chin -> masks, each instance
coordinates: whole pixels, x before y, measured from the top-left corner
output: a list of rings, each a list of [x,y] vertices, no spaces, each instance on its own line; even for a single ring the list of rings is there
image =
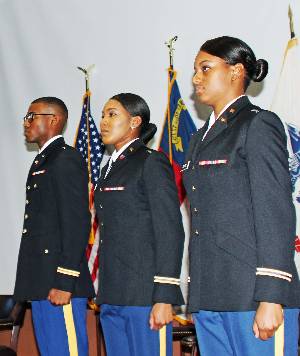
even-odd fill
[[[210,105],[209,102],[209,98],[207,98],[204,94],[200,94],[200,96],[198,93],[197,97],[199,102],[202,104]]]
[[[34,143],[32,139],[30,137],[26,136],[25,137],[25,141],[28,143]]]
[[[26,143],[33,144],[38,143],[38,140],[36,138],[28,136],[25,136],[25,139]]]
[[[102,140],[103,144],[108,145],[113,144],[112,139],[111,141],[108,137],[106,138],[102,136]]]

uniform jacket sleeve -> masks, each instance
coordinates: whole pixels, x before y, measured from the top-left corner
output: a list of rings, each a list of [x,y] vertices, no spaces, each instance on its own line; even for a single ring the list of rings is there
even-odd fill
[[[285,304],[288,297],[292,279],[296,277],[292,275],[292,265],[294,249],[295,227],[295,214],[292,199],[291,185],[288,164],[288,155],[286,147],[286,137],[283,125],[276,115],[267,111],[261,111],[252,121],[248,130],[246,144],[246,154],[249,173],[257,250],[257,259],[256,282],[254,298],[257,302],[264,301]]]
[[[88,181],[87,170],[83,160],[76,152],[68,151],[64,151],[55,162],[53,177],[53,182],[55,189],[61,240],[61,251],[60,260],[57,267],[56,279],[53,287],[59,289],[72,292],[76,281],[79,276],[80,265],[85,253],[85,249],[87,244],[90,230],[90,216],[88,202]]]
[[[163,153],[153,152],[146,161],[143,174],[151,212],[154,233],[156,257],[156,272],[154,277],[153,303],[161,302],[180,305],[184,303],[179,284],[184,242],[184,234],[177,190],[174,179],[173,172],[168,160]]]

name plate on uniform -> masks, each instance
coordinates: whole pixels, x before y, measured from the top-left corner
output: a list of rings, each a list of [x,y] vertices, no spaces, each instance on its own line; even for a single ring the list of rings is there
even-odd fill
[[[40,171],[36,171],[32,173],[33,177],[35,175],[43,174],[47,171],[46,170],[42,170]]]
[[[105,187],[101,190],[106,191],[121,191],[125,190],[125,187],[123,186],[119,186],[115,187]]]
[[[227,159],[222,159],[218,160],[203,160],[199,161],[199,165],[202,166],[212,165],[227,164]]]

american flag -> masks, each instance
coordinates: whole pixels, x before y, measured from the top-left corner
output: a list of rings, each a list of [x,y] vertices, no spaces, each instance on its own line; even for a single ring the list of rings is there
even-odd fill
[[[82,114],[75,138],[74,146],[81,154],[86,161],[88,166],[89,176],[89,206],[91,214],[91,230],[88,244],[86,252],[89,268],[96,294],[97,293],[98,285],[99,260],[98,256],[99,236],[99,228],[94,206],[94,189],[100,174],[100,164],[102,160],[105,149],[91,113],[90,106],[90,92],[87,90],[83,98]]]

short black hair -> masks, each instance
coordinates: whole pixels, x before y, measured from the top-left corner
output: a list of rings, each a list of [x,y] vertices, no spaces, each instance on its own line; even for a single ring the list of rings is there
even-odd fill
[[[149,107],[146,102],[143,98],[136,94],[130,93],[122,93],[112,96],[110,100],[115,100],[119,102],[126,110],[132,116],[140,116],[142,120],[141,131],[142,132],[146,130],[150,121],[150,111]]]
[[[223,59],[227,64],[234,65],[240,62],[244,66],[246,73],[244,84],[245,91],[249,85],[251,80],[258,82],[262,81],[266,76],[268,72],[268,62],[262,58],[257,60],[253,51],[245,42],[237,38],[232,37],[228,36],[221,36],[207,41],[201,46],[200,50],[212,55]]]
[[[0,347],[0,356],[17,356],[17,354],[14,350],[9,347],[2,345]]]
[[[33,101],[32,104],[43,103],[50,105],[56,106],[60,110],[63,115],[64,119],[67,120],[68,116],[68,110],[64,102],[60,99],[56,97],[48,96],[46,97],[41,97]]]

